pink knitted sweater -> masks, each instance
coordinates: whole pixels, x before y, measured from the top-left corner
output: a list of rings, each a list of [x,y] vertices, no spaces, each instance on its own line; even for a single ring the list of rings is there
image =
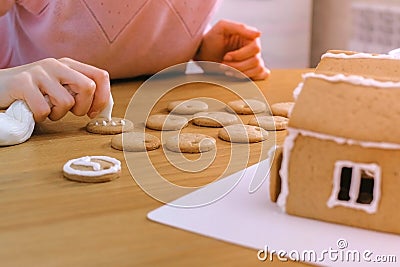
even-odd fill
[[[196,52],[208,23],[220,0],[17,0],[14,5],[12,0],[0,1],[0,12],[4,11],[4,15],[0,17],[0,68],[6,68],[28,63],[49,57],[69,57],[108,70],[112,78],[131,77],[154,73],[172,65],[190,60]]]

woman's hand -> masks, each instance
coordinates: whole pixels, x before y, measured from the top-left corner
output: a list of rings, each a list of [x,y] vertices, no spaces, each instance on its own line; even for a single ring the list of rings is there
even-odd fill
[[[220,21],[208,32],[204,36],[200,47],[194,59],[200,61],[209,61],[218,62],[229,66],[235,68],[254,80],[259,80],[267,78],[270,72],[265,66],[262,57],[261,58],[260,32],[243,24],[223,20]],[[229,75],[234,75],[228,70],[226,74]]]
[[[92,66],[67,58],[57,59],[49,58],[29,64],[7,69],[0,70],[0,107],[6,108],[13,102],[18,99],[24,100],[32,111],[35,121],[38,122],[45,120],[47,117],[52,120],[56,120],[60,119],[69,111],[79,116],[87,115],[92,118],[96,116],[106,105],[109,99],[110,93],[110,85],[109,76],[107,72]]]

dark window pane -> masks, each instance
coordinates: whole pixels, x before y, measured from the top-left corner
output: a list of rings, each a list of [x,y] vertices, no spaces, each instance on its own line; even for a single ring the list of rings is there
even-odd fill
[[[352,168],[347,167],[343,167],[341,171],[340,182],[340,190],[338,194],[337,199],[342,201],[346,201],[350,200],[349,192],[351,183],[352,169]]]
[[[372,202],[373,198],[374,178],[374,174],[368,171],[362,170],[361,175],[361,179],[359,191],[359,195],[356,202],[362,204],[369,204]]]

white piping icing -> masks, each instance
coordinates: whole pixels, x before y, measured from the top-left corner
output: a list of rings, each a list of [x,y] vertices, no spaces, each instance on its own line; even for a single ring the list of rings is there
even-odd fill
[[[356,58],[376,59],[397,59],[399,58],[395,56],[394,52],[387,54],[379,54],[361,53],[351,54],[339,53],[335,53],[327,52],[321,56],[321,59],[326,58],[337,58],[341,59]]]
[[[384,88],[400,88],[400,82],[396,82],[388,81],[383,82],[370,78],[366,78],[362,76],[354,75],[348,75],[338,74],[331,76],[311,72],[302,75],[303,79],[303,82],[300,82],[293,92],[293,96],[296,101],[302,90],[304,85],[304,81],[308,78],[315,78],[325,80],[331,82],[345,82],[350,83],[355,85],[359,85],[368,87],[373,86],[371,87]]]
[[[288,131],[288,134],[285,139],[283,146],[282,157],[283,155],[281,166],[281,170],[280,168],[279,174],[281,178],[281,191],[279,195],[277,200],[277,204],[282,210],[282,211],[286,212],[286,205],[287,197],[289,194],[288,182],[288,178],[289,172],[288,174],[289,164],[290,154],[292,149],[294,145],[294,140],[297,138],[298,132],[292,131],[294,132]]]
[[[63,171],[68,174],[84,176],[95,177],[113,173],[116,173],[121,170],[121,162],[117,159],[106,156],[87,156],[76,159],[73,159],[68,161],[63,167]],[[91,159],[96,159],[105,161],[109,162],[114,165],[109,168],[105,169],[101,169],[100,163],[92,162],[91,163]],[[92,167],[94,170],[78,170],[71,167],[72,164],[76,165]]]
[[[362,210],[370,214],[376,213],[381,195],[381,170],[378,165],[373,163],[369,164],[357,163],[349,161],[336,161],[333,178],[333,187],[331,195],[327,202],[327,205],[330,209],[336,206],[342,206],[355,209]],[[359,194],[359,190],[361,181],[361,169],[368,170],[375,174],[374,176],[373,201],[369,204],[361,204],[356,202]],[[341,171],[343,167],[348,167],[353,168],[349,193],[350,199],[349,201],[342,201],[337,199],[340,188],[340,177]]]
[[[99,113],[97,117],[100,118],[100,117],[105,118],[109,121],[111,121],[112,117],[112,110],[114,105],[114,101],[111,92],[110,93],[109,100],[105,108]]]
[[[316,78],[321,79],[332,82],[345,82],[350,83],[356,85],[369,86],[381,88],[400,88],[400,82],[396,82],[388,81],[383,82],[370,78],[366,78],[362,76],[354,75],[349,75],[347,76],[342,74],[338,74],[331,76],[327,76],[327,75],[310,72],[311,73],[307,73],[303,74],[303,78],[305,79],[310,78]]]
[[[0,146],[6,146],[19,144],[24,142],[31,137],[32,133],[34,129],[35,123],[32,112],[30,110],[27,106],[25,102],[21,100],[18,100],[13,102],[5,112],[6,113],[0,113]]]
[[[317,139],[333,141],[339,144],[356,145],[366,148],[374,148],[392,150],[400,150],[400,144],[390,143],[386,142],[382,142],[364,141],[352,139],[325,134],[315,132],[306,130],[302,130],[289,127],[288,130],[290,132],[295,132],[300,134],[304,136],[317,138]]]
[[[294,90],[293,93],[293,97],[295,101],[296,101],[298,97],[301,92],[304,85],[304,82],[300,82]],[[303,77],[304,79],[304,74]]]

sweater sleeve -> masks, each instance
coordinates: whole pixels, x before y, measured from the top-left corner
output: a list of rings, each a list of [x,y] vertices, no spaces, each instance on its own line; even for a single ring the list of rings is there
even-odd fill
[[[15,0],[0,0],[0,16],[2,16],[6,14],[11,8],[15,3]]]

